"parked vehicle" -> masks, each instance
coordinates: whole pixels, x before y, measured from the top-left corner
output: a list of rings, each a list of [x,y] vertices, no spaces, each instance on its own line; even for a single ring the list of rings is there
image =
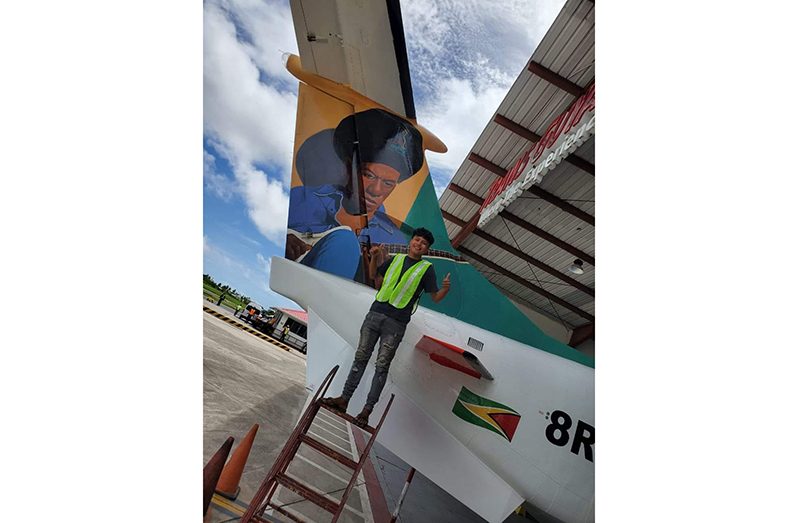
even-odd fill
[[[306,353],[306,346],[307,324],[299,315],[305,312],[278,308],[275,313],[275,321],[273,321],[271,335],[277,339],[301,352]],[[284,329],[288,327],[287,333]]]
[[[258,330],[270,335],[273,327],[274,311],[270,309],[265,311],[262,311],[253,318],[251,322],[254,327]]]
[[[253,323],[254,319],[263,311],[263,307],[256,302],[249,302],[239,316],[239,318],[246,322]]]

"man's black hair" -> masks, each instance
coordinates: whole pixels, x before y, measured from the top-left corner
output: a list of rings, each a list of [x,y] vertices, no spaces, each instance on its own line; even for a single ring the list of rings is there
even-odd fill
[[[422,227],[423,228],[417,228],[412,231],[411,237],[419,236],[423,238],[427,241],[430,247],[434,242],[434,237],[432,233],[427,229]]]

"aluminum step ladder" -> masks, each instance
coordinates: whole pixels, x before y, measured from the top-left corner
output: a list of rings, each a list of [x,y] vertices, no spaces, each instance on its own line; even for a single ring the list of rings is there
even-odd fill
[[[331,408],[321,402],[339,367],[337,364],[324,380],[306,409],[266,477],[251,501],[247,510],[241,519],[241,523],[270,523],[264,516],[265,510],[270,509],[298,523],[306,522],[273,503],[272,499],[279,485],[288,489],[332,514],[331,523],[336,523],[344,510],[347,499],[355,485],[358,476],[369,455],[371,448],[392,404],[394,397],[393,393],[376,427],[359,425],[355,422],[354,417]],[[302,444],[310,447],[352,470],[352,475],[342,496],[340,503],[287,475],[287,470]],[[310,436],[308,432],[318,412],[322,408],[367,432],[371,435],[357,462]]]

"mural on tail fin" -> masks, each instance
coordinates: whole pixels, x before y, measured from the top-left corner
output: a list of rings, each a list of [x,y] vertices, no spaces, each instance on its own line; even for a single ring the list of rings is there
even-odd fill
[[[427,293],[421,296],[420,305],[521,342],[591,367],[593,359],[546,335],[458,253],[450,243],[423,151],[446,152],[446,147],[438,138],[415,121],[399,115],[347,86],[303,70],[297,56],[289,56],[286,68],[300,80],[285,256],[304,265],[372,286],[367,277],[368,251],[376,243],[385,246],[390,254],[406,253],[411,231],[422,226],[433,233],[435,242],[426,259],[433,263],[437,275],[451,273],[452,286],[448,298],[436,304]]]
[[[383,109],[374,108],[347,115],[332,128],[320,130],[303,142],[296,152],[297,183],[291,185],[286,257],[339,276],[366,283],[363,251],[372,245],[405,246],[409,240],[403,221],[418,191],[406,192],[392,199],[390,210],[387,201],[398,187],[415,176],[429,176],[426,167],[423,171],[422,135],[411,123]],[[319,157],[327,160],[319,163]]]

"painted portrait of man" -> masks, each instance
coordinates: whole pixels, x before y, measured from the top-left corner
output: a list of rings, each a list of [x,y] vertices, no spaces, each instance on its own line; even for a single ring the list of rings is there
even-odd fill
[[[412,123],[381,109],[369,109],[346,117],[333,129],[325,129],[309,137],[299,148],[296,158],[296,169],[302,184],[291,189],[286,248],[286,257],[312,267],[347,278],[363,281],[362,247],[378,244],[407,244],[408,237],[386,211],[384,203],[397,186],[417,173],[423,165],[422,136]]]

